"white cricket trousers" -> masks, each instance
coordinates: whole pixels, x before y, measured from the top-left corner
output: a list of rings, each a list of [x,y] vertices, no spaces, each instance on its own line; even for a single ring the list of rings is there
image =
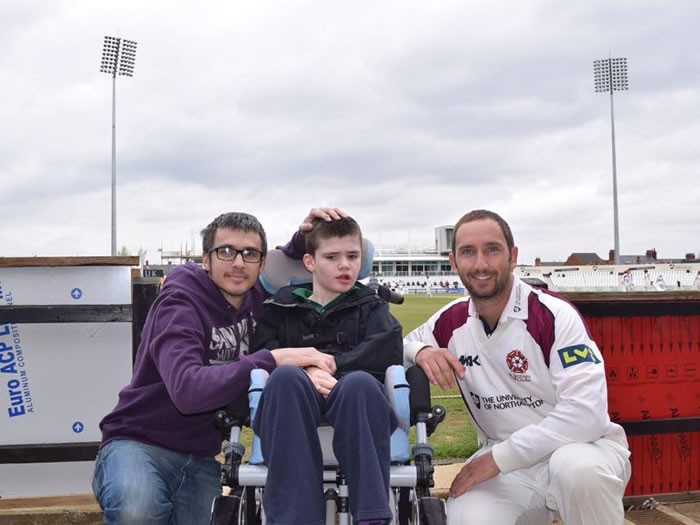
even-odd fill
[[[446,505],[447,525],[549,525],[554,517],[560,516],[565,525],[622,525],[624,521],[623,494],[631,473],[628,449],[611,440],[603,438],[593,443],[575,443],[562,446],[546,460],[531,467],[506,473],[474,486],[458,498],[449,498]],[[474,457],[486,452],[490,447],[480,449]]]

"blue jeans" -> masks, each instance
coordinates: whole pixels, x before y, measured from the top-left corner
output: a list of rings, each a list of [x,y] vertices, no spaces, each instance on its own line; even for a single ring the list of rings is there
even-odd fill
[[[104,524],[133,525],[184,525],[209,524],[213,499],[221,493],[220,476],[220,464],[213,458],[202,458],[131,440],[117,440],[109,443],[100,449],[97,456],[92,484],[93,492],[103,511]]]

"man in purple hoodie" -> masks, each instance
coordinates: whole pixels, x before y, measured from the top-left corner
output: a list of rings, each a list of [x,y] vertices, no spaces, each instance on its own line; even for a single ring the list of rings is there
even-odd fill
[[[214,412],[248,392],[250,371],[256,367],[271,371],[281,365],[316,366],[331,373],[336,371],[333,357],[311,348],[285,348],[249,354],[249,344],[267,294],[258,279],[268,249],[264,229],[255,217],[245,213],[233,212],[220,215],[202,231],[202,265],[188,264],[174,268],[169,274],[146,319],[131,381],[120,393],[117,405],[101,422],[102,440],[95,464],[93,491],[103,511],[104,524],[163,524],[193,525],[209,522],[212,501],[220,492],[220,464],[214,457],[221,452],[221,435],[214,422]],[[313,219],[336,220],[346,215],[337,208],[314,208],[304,220],[299,231],[283,249],[289,256],[301,258],[305,250],[302,233],[311,229]]]

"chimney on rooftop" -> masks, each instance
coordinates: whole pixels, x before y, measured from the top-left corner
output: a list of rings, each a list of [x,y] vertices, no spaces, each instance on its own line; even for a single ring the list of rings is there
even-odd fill
[[[609,256],[608,260],[610,263],[614,263],[615,259],[615,250],[613,249],[612,248],[609,252]]]
[[[657,260],[657,254],[656,249],[652,248],[652,249],[646,251],[645,256],[654,260]]]

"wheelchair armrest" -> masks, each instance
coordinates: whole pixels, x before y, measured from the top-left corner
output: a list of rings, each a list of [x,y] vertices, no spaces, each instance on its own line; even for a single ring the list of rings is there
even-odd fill
[[[410,459],[409,440],[410,413],[409,392],[409,386],[406,380],[405,371],[403,365],[394,365],[387,368],[385,375],[385,381],[384,386],[386,395],[396,417],[398,425],[391,435],[390,439],[391,459],[392,463],[405,463]]]
[[[251,382],[248,391],[248,399],[250,414],[250,423],[252,426],[252,421],[256,414],[259,401],[264,387],[269,377],[269,373],[262,369],[252,369],[250,375]],[[260,443],[260,439],[258,435],[254,433],[251,448],[251,454],[249,460],[249,464],[258,465],[264,462]]]
[[[431,399],[430,384],[424,372],[419,366],[415,365],[407,369],[406,376],[410,389],[411,425],[419,423],[425,423],[428,437],[434,432],[439,423],[443,421],[447,411],[441,405],[431,406]]]
[[[393,409],[398,421],[398,426],[407,432],[410,425],[410,402],[409,385],[406,379],[405,368],[401,365],[394,365],[387,368],[385,376],[385,381],[384,385],[386,394],[390,404]]]
[[[406,378],[410,387],[411,425],[418,423],[418,414],[427,414],[431,413],[431,400],[430,385],[427,377],[424,372],[419,366],[415,365],[406,370]]]

